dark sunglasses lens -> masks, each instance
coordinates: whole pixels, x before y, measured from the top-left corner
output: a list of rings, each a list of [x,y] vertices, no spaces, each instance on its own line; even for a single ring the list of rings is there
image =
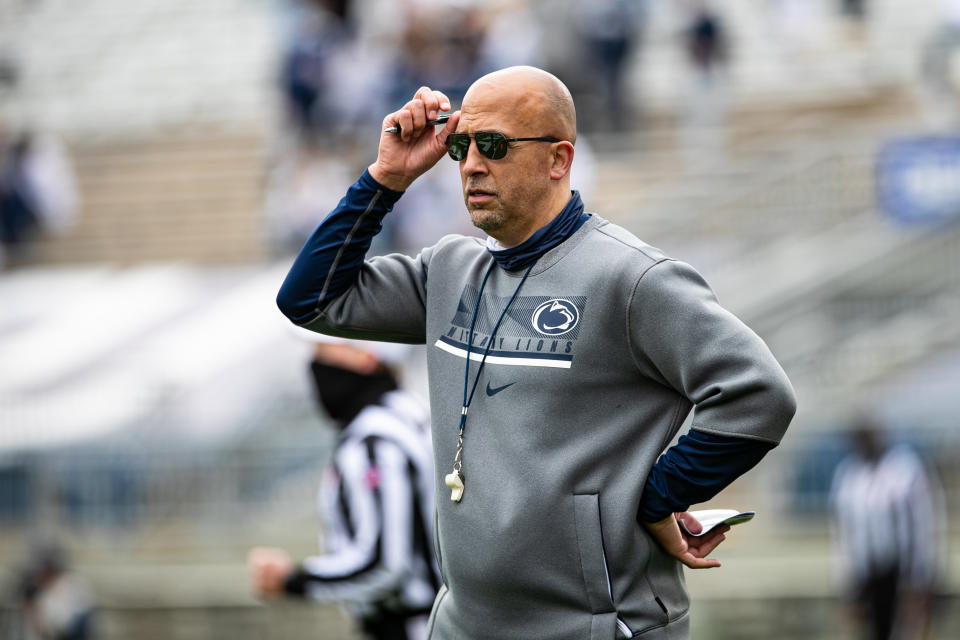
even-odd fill
[[[454,133],[447,136],[446,143],[448,153],[451,158],[456,161],[461,161],[466,157],[470,142],[470,138],[468,134],[460,133]]]
[[[495,132],[480,132],[475,135],[476,143],[481,154],[490,159],[496,160],[505,157],[507,150],[507,141],[503,134]]]

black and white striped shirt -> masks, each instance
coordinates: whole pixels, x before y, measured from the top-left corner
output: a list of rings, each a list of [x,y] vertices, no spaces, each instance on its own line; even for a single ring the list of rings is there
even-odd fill
[[[834,540],[836,564],[843,587],[854,590],[872,576],[896,569],[904,582],[904,587],[923,590],[930,587],[935,579],[938,562],[942,556],[943,535],[942,498],[938,484],[926,471],[920,458],[910,449],[900,446],[889,449],[875,463],[853,456],[841,463],[834,477],[831,500],[834,513]]]
[[[433,466],[429,427],[429,412],[412,396],[402,390],[384,394],[379,403],[366,406],[344,430],[320,492],[320,505],[327,521],[326,554],[306,558],[287,584],[288,591],[307,595],[316,599],[345,601],[354,604],[361,616],[381,608],[399,614],[429,612],[441,581],[434,553],[433,524]]]

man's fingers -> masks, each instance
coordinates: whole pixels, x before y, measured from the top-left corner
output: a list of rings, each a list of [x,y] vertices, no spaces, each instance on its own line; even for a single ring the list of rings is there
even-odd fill
[[[423,86],[416,92],[414,98],[422,101],[425,111],[427,119],[432,120],[439,116],[441,111],[450,111],[450,103],[449,99],[443,92],[430,89],[429,87]]]
[[[686,566],[693,569],[702,569],[717,568],[721,566],[721,564],[719,560],[708,558],[698,558],[689,553],[683,555],[678,559]]]
[[[409,142],[418,132],[416,129],[416,113],[418,109],[422,110],[422,105],[417,101],[412,101],[406,104],[401,113],[398,123],[400,127],[399,138],[405,142]]]
[[[442,92],[431,90],[429,87],[423,86],[416,93],[414,98],[422,102],[427,120],[431,120],[436,119],[441,110],[448,111],[450,107],[449,100]]]
[[[409,139],[409,133],[413,126],[413,115],[406,107],[395,113],[394,122],[400,129],[400,135],[401,139],[405,140]]]
[[[438,101],[440,111],[448,112],[451,108],[451,104],[449,99],[446,95],[439,91],[435,91],[433,92],[436,97]]]
[[[706,533],[698,536],[694,536],[694,539],[699,542],[696,544],[702,544],[711,540],[717,537],[724,536],[729,530],[729,526],[724,525],[713,528]]]
[[[697,552],[700,557],[705,557],[711,553],[719,544],[725,540],[725,536],[723,534],[709,537],[696,547]]]
[[[414,99],[411,103],[411,111],[413,118],[413,126],[409,134],[414,137],[418,137],[426,124],[427,118],[427,113],[425,105],[423,101],[419,99]]]
[[[444,111],[450,111],[450,102],[446,95],[439,91],[434,91],[425,86],[420,88],[412,99],[396,112],[387,116],[383,123],[384,129],[399,125],[401,139],[406,142],[418,139],[428,120],[435,120]]]
[[[426,119],[434,119],[439,109],[439,101],[432,90],[425,86],[422,86],[416,93],[414,97],[415,101],[419,100],[423,107]]]
[[[418,96],[407,103],[398,113],[397,123],[401,129],[400,138],[406,142],[418,139],[427,125],[427,121],[434,119],[439,115],[440,101],[430,92],[429,97],[430,102],[425,101]]]

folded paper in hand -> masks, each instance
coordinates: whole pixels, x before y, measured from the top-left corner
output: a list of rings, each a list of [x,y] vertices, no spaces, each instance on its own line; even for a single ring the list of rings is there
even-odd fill
[[[740,511],[732,509],[711,509],[688,512],[702,525],[702,530],[699,534],[695,534],[686,529],[686,524],[683,525],[688,534],[696,536],[702,536],[720,524],[735,525],[750,521],[755,515],[755,511]]]

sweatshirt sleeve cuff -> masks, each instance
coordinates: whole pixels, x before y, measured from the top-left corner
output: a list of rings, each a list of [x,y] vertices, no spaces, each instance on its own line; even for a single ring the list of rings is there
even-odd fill
[[[764,441],[728,436],[723,436],[692,429],[660,457],[649,473],[641,497],[638,514],[639,521],[650,523],[660,521],[672,513],[687,511],[691,505],[709,500],[741,475],[756,465],[775,444]]]
[[[675,512],[672,505],[668,505],[663,501],[645,495],[641,503],[638,513],[638,519],[640,522],[650,524],[658,522],[666,518]],[[685,511],[689,506],[688,504],[687,508],[681,508],[680,511]]]
[[[404,192],[393,190],[381,184],[373,178],[368,169],[365,169],[356,184],[360,189],[368,190],[372,193],[381,192],[383,204],[389,209],[397,202]]]

